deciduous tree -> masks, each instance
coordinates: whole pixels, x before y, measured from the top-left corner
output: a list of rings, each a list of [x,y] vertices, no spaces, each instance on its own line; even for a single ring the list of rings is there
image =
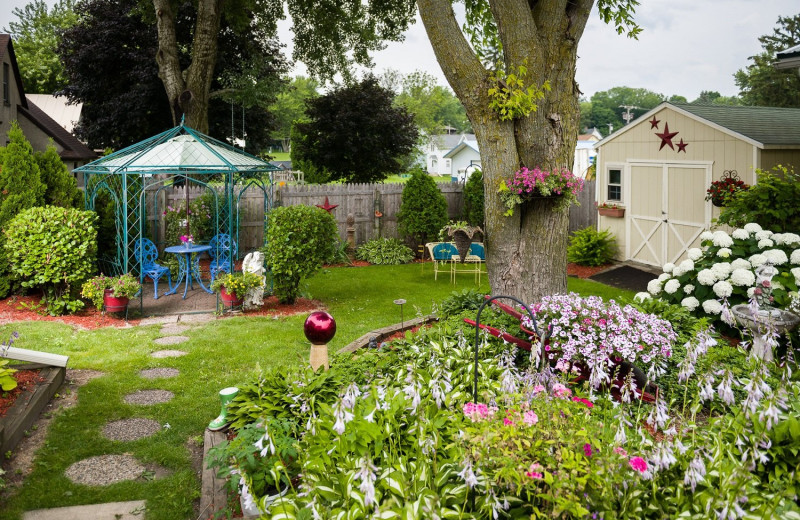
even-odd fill
[[[269,108],[275,119],[275,128],[270,135],[272,139],[280,142],[284,152],[290,151],[292,125],[296,121],[301,121],[305,119],[306,101],[318,97],[319,81],[303,76],[296,76],[285,89],[276,96],[276,100]]]

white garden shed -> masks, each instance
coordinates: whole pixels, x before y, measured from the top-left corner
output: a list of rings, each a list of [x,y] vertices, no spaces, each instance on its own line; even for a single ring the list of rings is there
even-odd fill
[[[598,216],[598,228],[611,230],[617,237],[620,259],[658,266],[684,259],[689,248],[698,246],[701,232],[710,228],[720,209],[705,200],[706,192],[712,181],[727,175],[736,175],[747,184],[757,183],[755,169],[768,170],[779,164],[800,168],[800,109],[784,108],[675,104],[665,102],[626,126],[597,143],[597,202],[613,204],[625,209],[623,217]]]

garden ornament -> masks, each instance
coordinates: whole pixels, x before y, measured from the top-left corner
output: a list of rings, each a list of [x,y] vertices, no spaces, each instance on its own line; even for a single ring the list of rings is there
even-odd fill
[[[235,398],[239,391],[238,387],[227,387],[220,391],[219,395],[221,403],[221,410],[219,416],[210,422],[207,428],[212,431],[217,431],[223,429],[228,424],[227,415],[227,405]]]
[[[243,271],[259,275],[266,283],[264,264],[264,253],[256,251],[246,255],[243,261],[242,268]],[[256,308],[260,308],[263,304],[264,294],[264,283],[262,286],[248,290],[244,298],[243,307],[247,310]]]
[[[315,311],[309,315],[304,324],[304,332],[307,339],[311,342],[310,363],[315,372],[320,366],[324,366],[327,371],[329,368],[328,348],[327,343],[334,337],[336,330],[336,323],[333,317],[325,311]]]

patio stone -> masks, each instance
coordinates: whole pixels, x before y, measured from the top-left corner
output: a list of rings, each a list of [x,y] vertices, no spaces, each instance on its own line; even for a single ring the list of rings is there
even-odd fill
[[[217,320],[215,314],[204,313],[198,314],[182,314],[179,319],[180,323],[205,323]]]
[[[162,327],[160,331],[161,334],[167,336],[175,335],[179,335],[189,330],[191,330],[191,326],[173,324],[169,324]]]
[[[139,326],[144,326],[158,324],[174,324],[178,322],[178,315],[169,315],[167,316],[155,316],[144,318],[139,322]]]
[[[152,368],[140,371],[139,374],[142,378],[149,379],[168,378],[177,377],[180,373],[178,369],[172,368]]]
[[[115,502],[87,505],[72,506],[48,509],[39,509],[23,513],[23,520],[84,520],[88,519],[97,520],[145,520],[146,500],[136,500],[138,501]]]
[[[111,440],[124,441],[131,441],[149,437],[161,430],[161,425],[154,420],[141,418],[134,418],[115,421],[109,423],[103,428],[102,435]]]
[[[77,462],[68,467],[65,474],[73,483],[91,486],[104,486],[127,480],[134,480],[138,478],[145,472],[146,468],[130,455],[103,455],[88,458]]]
[[[190,338],[187,336],[164,336],[166,337],[161,337],[154,340],[153,342],[158,345],[174,345],[182,343],[188,341]]]
[[[156,351],[151,353],[151,357],[157,358],[178,357],[185,356],[187,352],[179,350],[162,350]]]
[[[142,405],[149,405],[165,403],[170,401],[175,396],[172,392],[164,390],[142,390],[129,394],[124,397],[124,401],[129,404]]]

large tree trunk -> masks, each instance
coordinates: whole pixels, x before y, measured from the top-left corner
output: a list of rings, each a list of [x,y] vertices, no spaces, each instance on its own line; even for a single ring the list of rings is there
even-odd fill
[[[540,86],[546,79],[552,88],[538,104],[538,110],[525,117],[509,121],[500,121],[499,116],[489,106],[489,76],[463,36],[456,20],[449,0],[417,0],[419,11],[435,53],[449,83],[465,107],[475,132],[480,149],[485,191],[486,249],[489,278],[493,293],[514,296],[526,302],[536,302],[544,295],[566,292],[566,260],[568,211],[556,211],[551,201],[535,201],[517,208],[512,217],[504,216],[505,209],[498,195],[499,184],[522,166],[547,169],[571,167],[578,133],[579,118],[578,89],[574,81],[577,45],[593,2],[589,0],[572,1],[542,0],[531,2],[524,0],[489,1],[497,24],[507,66],[520,67],[526,58],[530,84]]]
[[[173,123],[177,125],[183,116],[187,125],[204,133],[209,133],[208,108],[210,90],[217,57],[218,42],[217,37],[221,20],[221,8],[222,0],[199,0],[197,7],[197,16],[192,44],[192,60],[186,71],[181,71],[175,22],[176,18],[169,0],[153,0],[157,21],[159,47],[156,58],[159,68],[159,76],[162,80],[172,108]]]

